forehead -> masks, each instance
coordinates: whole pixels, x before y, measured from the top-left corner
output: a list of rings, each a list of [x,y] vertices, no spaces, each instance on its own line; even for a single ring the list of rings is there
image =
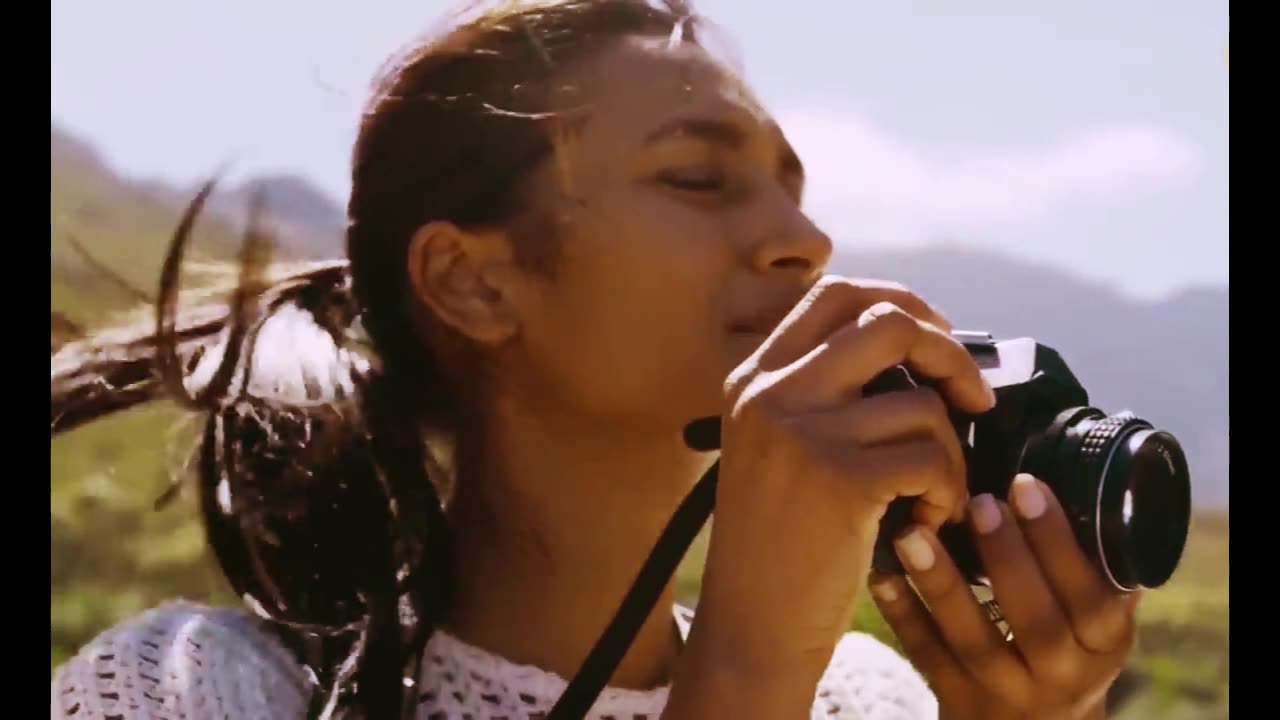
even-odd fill
[[[592,55],[590,60],[568,71],[561,85],[565,103],[581,111],[590,128],[587,134],[612,136],[622,142],[625,136],[641,136],[673,114],[703,112],[717,114],[731,113],[752,124],[766,126],[772,119],[737,74],[702,48],[689,44],[668,47],[666,38],[629,37]]]

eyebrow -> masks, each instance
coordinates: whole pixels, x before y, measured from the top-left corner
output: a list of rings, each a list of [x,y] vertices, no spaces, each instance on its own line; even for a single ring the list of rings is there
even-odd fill
[[[746,136],[741,127],[734,123],[715,119],[691,117],[678,117],[664,123],[648,133],[643,140],[643,144],[650,145],[678,135],[691,137],[736,150],[742,149],[746,143]],[[791,144],[783,138],[781,142],[780,170],[784,173],[804,177],[805,173],[803,165]]]
[[[745,136],[741,128],[730,122],[704,118],[677,117],[657,127],[645,136],[643,142],[646,146],[677,135],[685,135],[738,150],[745,145]]]

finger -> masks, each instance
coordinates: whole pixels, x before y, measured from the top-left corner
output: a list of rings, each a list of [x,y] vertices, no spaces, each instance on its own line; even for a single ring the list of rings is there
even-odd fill
[[[1076,638],[1083,647],[1095,653],[1106,653],[1127,645],[1132,631],[1132,608],[1083,552],[1060,504],[1048,486],[1030,475],[1022,474],[1015,478],[1010,491],[1010,500],[1023,534],[1055,596],[1067,615]]]
[[[895,548],[921,598],[931,611],[935,624],[961,666],[990,692],[1021,706],[1031,693],[1031,677],[1027,667],[1014,648],[1003,636],[977,600],[969,585],[935,535],[929,529],[911,528],[895,540]]]
[[[941,635],[929,611],[903,577],[873,573],[868,584],[873,600],[885,621],[901,645],[904,653],[915,667],[927,680],[939,697],[956,697],[971,680]]]
[[[1085,669],[1085,651],[1077,642],[1068,620],[1043,573],[1035,555],[1027,544],[1008,508],[988,494],[976,496],[969,505],[976,546],[996,600],[1033,675],[1059,687],[1068,688],[1077,683]]]
[[[760,366],[766,370],[774,370],[791,364],[844,325],[855,322],[864,311],[879,302],[888,301],[936,327],[949,331],[952,326],[937,310],[902,286],[880,280],[843,278],[838,276],[826,276],[820,280],[792,310],[760,348]]]
[[[967,489],[963,478],[954,474],[949,456],[941,444],[931,440],[913,440],[861,448],[850,443],[835,443],[829,451],[837,456],[837,466],[857,467],[860,479],[853,491],[867,498],[858,507],[876,506],[884,507],[898,497],[913,497],[917,499],[915,514],[939,525],[951,515],[956,504],[965,502]]]
[[[959,409],[976,413],[985,412],[994,405],[995,397],[973,358],[963,345],[946,333],[912,316],[902,309],[887,303],[881,303],[867,310],[856,324],[846,325],[791,366],[793,370],[778,384],[787,386],[787,397],[799,407],[828,403],[847,398],[849,390],[861,388],[887,369],[902,364],[935,382],[946,400]]]
[[[950,518],[962,517],[967,500],[965,459],[959,438],[947,415],[947,406],[934,389],[923,388],[917,390],[893,392],[872,397],[858,403],[808,415],[813,430],[830,441],[865,447],[881,446],[912,440],[923,440],[938,443],[947,454],[946,481],[955,491],[955,501],[945,516],[933,505],[917,504],[916,520],[935,530]]]

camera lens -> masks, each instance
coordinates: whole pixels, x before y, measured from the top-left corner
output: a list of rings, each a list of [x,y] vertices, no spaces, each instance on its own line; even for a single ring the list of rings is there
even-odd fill
[[[1082,545],[1095,555],[1108,579],[1119,589],[1156,588],[1169,580],[1178,565],[1187,540],[1190,518],[1190,476],[1185,455],[1173,435],[1153,428],[1150,423],[1127,412],[1108,416],[1093,408],[1078,408],[1061,414],[1048,433],[1060,435],[1053,469],[1044,474],[1052,478],[1056,493],[1067,501],[1068,510]]]
[[[1148,429],[1133,430],[1127,438],[1116,442],[1103,479],[1102,496],[1106,502],[1099,509],[1100,537],[1107,561],[1118,584],[1156,587],[1168,581],[1178,565],[1189,530],[1190,508],[1189,474],[1181,448],[1170,434]]]

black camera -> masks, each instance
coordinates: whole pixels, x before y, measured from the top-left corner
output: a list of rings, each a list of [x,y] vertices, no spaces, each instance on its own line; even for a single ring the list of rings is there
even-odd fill
[[[1047,483],[1064,508],[1079,543],[1113,585],[1121,591],[1158,587],[1168,581],[1180,562],[1190,523],[1190,479],[1186,459],[1176,438],[1128,412],[1111,415],[1089,405],[1088,394],[1055,350],[1028,338],[996,341],[986,333],[952,333],[968,350],[997,394],[997,406],[977,416],[952,412],[951,419],[966,457],[967,481],[971,496],[987,492],[1004,499],[1016,474],[1027,471]],[[681,559],[713,510],[719,469],[718,461],[703,476],[674,513],[609,624],[550,713],[549,718],[582,718],[606,683],[660,597]],[[881,524],[871,564],[880,572],[903,573],[891,542],[912,519],[913,498],[903,497],[891,502]],[[988,585],[967,524],[944,524],[938,536],[972,586]],[[687,424],[683,437],[688,448],[705,452],[720,449],[721,418],[708,416]],[[898,366],[881,373],[863,388],[863,396],[930,385],[928,378],[915,379],[906,367]],[[995,603],[984,600],[993,621],[1004,624]]]
[[[1109,414],[1090,405],[1087,392],[1056,351],[1027,337],[996,341],[987,333],[957,332],[952,335],[966,347],[997,394],[997,406],[980,416],[953,412],[951,418],[965,454],[970,495],[987,493],[1004,500],[1015,475],[1028,472],[1048,484],[1062,505],[1081,546],[1118,591],[1158,587],[1170,579],[1181,559],[1189,531],[1191,496],[1188,463],[1176,437],[1129,412]],[[881,525],[872,564],[880,572],[903,573],[892,545],[893,538],[911,521],[912,498],[899,498],[890,505]],[[984,574],[969,529],[963,524],[947,524],[938,537],[972,585],[985,585]],[[915,378],[900,365],[883,373],[863,388],[863,396],[929,385],[928,379]]]

